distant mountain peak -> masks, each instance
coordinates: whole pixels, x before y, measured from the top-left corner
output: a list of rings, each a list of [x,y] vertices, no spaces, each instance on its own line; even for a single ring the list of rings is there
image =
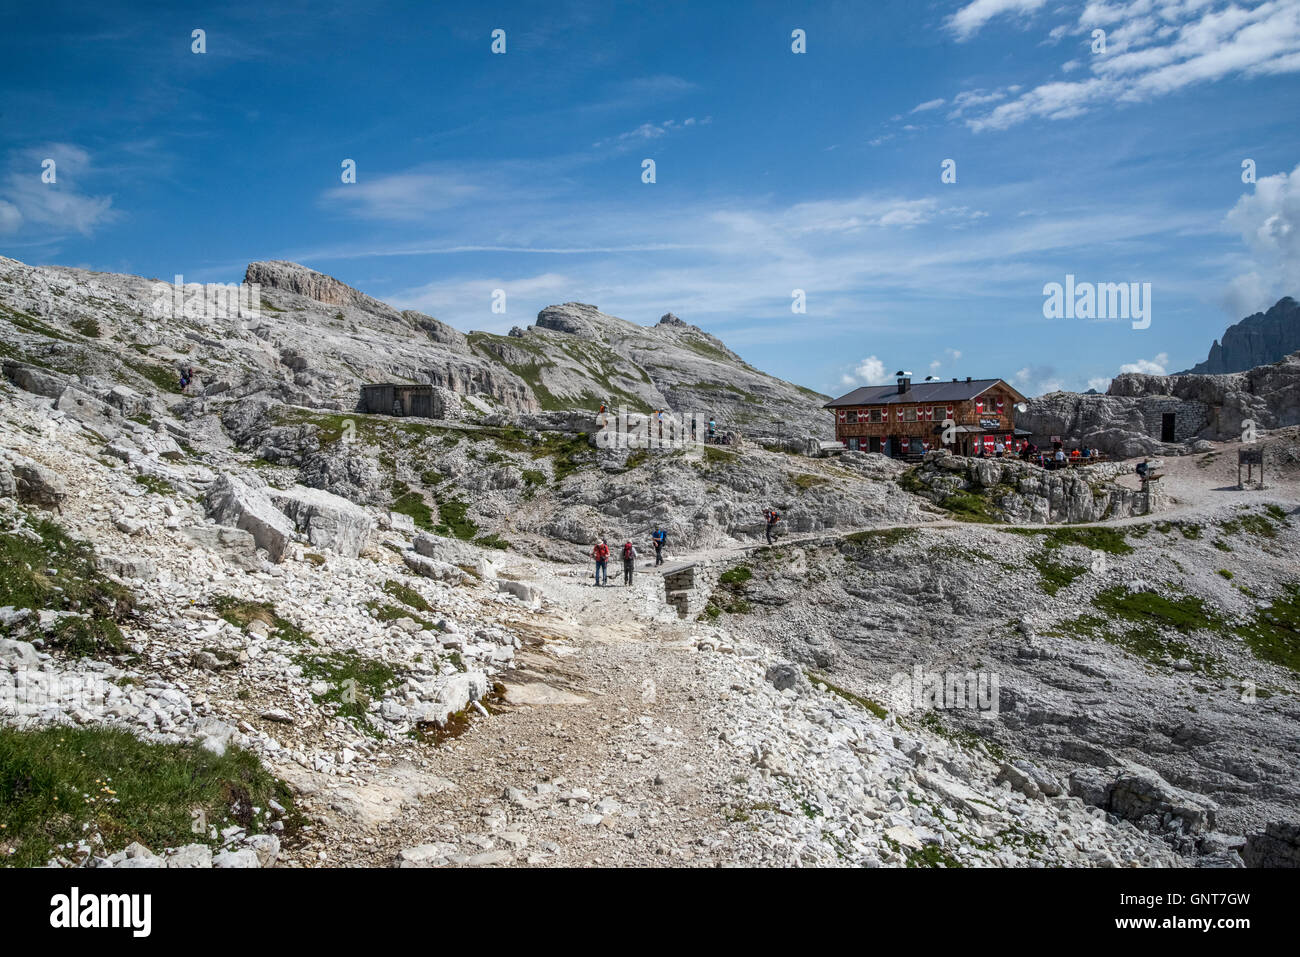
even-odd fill
[[[1244,371],[1276,362],[1300,348],[1300,303],[1290,296],[1282,298],[1267,311],[1249,316],[1229,327],[1220,339],[1216,339],[1210,349],[1207,359],[1186,371],[1187,374],[1224,374]]]

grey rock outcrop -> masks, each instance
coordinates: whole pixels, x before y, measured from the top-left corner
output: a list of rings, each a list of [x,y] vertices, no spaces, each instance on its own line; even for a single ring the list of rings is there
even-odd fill
[[[269,489],[267,494],[274,506],[287,515],[313,546],[349,557],[356,557],[366,545],[373,529],[372,519],[364,510],[346,499],[318,489],[296,486],[289,489]]]
[[[1199,440],[1240,440],[1245,422],[1251,422],[1258,431],[1300,424],[1300,352],[1274,363],[1243,372],[1221,375],[1183,374],[1168,376],[1128,373],[1115,377],[1105,395],[1054,392],[1028,401],[1028,410],[1018,416],[1017,425],[1032,432],[1036,441],[1044,445],[1050,436],[1058,435],[1093,446],[1118,457],[1132,457],[1154,453],[1173,454]],[[1173,425],[1172,443],[1165,440],[1165,422]]]
[[[286,515],[275,507],[264,488],[253,486],[229,474],[220,474],[208,487],[205,497],[205,505],[209,516],[220,524],[242,529],[252,535],[258,547],[265,549],[272,560],[276,562],[283,560],[293,539],[294,527]]]
[[[61,474],[39,463],[17,455],[9,467],[12,473],[16,498],[21,502],[47,509],[57,509],[68,495],[66,480]]]
[[[1099,465],[1083,470],[1046,470],[1036,465],[1012,459],[969,458],[951,455],[943,450],[926,453],[924,461],[912,475],[913,488],[941,506],[955,495],[978,496],[990,513],[1004,521],[1021,524],[1080,523],[1147,513],[1157,502],[1148,500],[1148,494],[1110,482],[1122,465]]]

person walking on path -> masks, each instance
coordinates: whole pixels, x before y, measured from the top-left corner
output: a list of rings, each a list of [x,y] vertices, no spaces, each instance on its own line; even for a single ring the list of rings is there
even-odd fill
[[[630,586],[632,582],[635,558],[637,557],[637,551],[629,539],[622,547],[622,554],[624,578],[624,582],[625,586]]]
[[[766,541],[768,545],[772,545],[776,523],[780,521],[779,516],[775,509],[770,509],[765,512],[766,530]]]
[[[666,543],[666,531],[657,525],[652,536],[655,551],[656,567],[664,563],[662,554],[664,546]]]
[[[607,584],[607,563],[609,556],[609,549],[603,537],[593,548],[592,555],[595,561],[596,586]]]

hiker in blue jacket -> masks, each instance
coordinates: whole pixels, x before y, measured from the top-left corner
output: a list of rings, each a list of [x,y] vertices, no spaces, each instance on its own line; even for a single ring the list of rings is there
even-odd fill
[[[652,538],[655,550],[656,566],[663,564],[663,548],[666,543],[666,531],[656,525]]]

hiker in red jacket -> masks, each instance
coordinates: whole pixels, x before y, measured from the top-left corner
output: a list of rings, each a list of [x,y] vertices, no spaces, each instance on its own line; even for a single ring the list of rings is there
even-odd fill
[[[631,586],[634,567],[634,561],[637,556],[637,551],[629,539],[622,547],[622,553],[624,577],[624,582],[625,586]]]
[[[607,584],[607,563],[609,556],[609,549],[603,537],[594,547],[591,554],[595,561],[596,565],[596,586]]]
[[[772,545],[776,525],[780,519],[779,515],[775,509],[771,509],[765,512],[766,530],[766,541],[768,545]]]

